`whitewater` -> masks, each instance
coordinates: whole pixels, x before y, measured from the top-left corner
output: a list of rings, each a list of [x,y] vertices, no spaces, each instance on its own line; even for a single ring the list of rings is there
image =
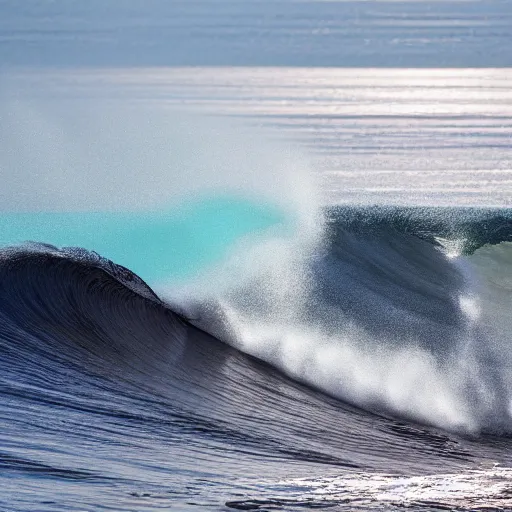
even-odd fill
[[[432,160],[432,175],[416,167],[420,157],[425,166],[431,150],[411,151],[411,170],[402,169],[402,191],[395,186],[399,170],[361,177],[373,155],[351,138],[350,160],[340,149],[335,157],[352,170],[333,169],[333,133],[347,128],[346,117],[338,117],[314,152],[302,129],[304,125],[286,111],[276,121],[254,122],[254,114],[226,115],[223,99],[208,98],[209,114],[176,101],[163,105],[137,97],[131,87],[135,74],[120,87],[117,75],[99,72],[98,82],[68,85],[80,79],[61,72],[16,75],[3,82],[0,135],[2,180],[0,225],[1,411],[0,477],[2,510],[126,510],[185,509],[299,510],[304,508],[367,509],[476,509],[487,505],[507,510],[512,420],[511,328],[512,212],[507,206],[506,169],[492,171],[499,181],[484,180],[478,201],[467,189],[446,190],[444,203],[421,190],[435,191],[442,159]],[[374,143],[383,148],[378,157],[404,166],[378,117],[373,126]],[[475,149],[481,160],[501,150],[505,140],[486,126],[488,143]],[[343,173],[351,185],[332,202],[331,177]],[[169,97],[178,98],[186,74],[172,72]],[[452,180],[465,171],[479,180],[490,173],[470,169],[451,171]],[[446,137],[442,116],[430,142]],[[355,71],[347,73],[347,88],[353,87]],[[359,91],[367,80],[364,70],[359,76]],[[213,70],[206,69],[202,80],[208,84]],[[300,84],[294,101],[302,105]],[[452,144],[435,151],[455,152]],[[263,70],[245,76],[262,79]],[[187,79],[200,80],[197,69]]]

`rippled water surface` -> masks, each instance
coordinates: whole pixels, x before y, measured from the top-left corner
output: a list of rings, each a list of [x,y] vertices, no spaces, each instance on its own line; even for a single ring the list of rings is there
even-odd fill
[[[351,202],[432,205],[509,206],[512,192],[512,71],[508,68],[461,69],[259,68],[210,68],[151,68],[108,71],[101,70],[45,75],[43,81],[57,82],[63,90],[85,95],[104,94],[111,98],[123,94],[130,98],[171,108],[179,107],[216,115],[242,117],[251,123],[275,127],[275,136],[292,138],[312,161],[312,168],[319,173],[325,203]]]
[[[206,510],[512,510],[512,408],[511,296],[512,254],[512,5],[511,1],[307,1],[29,1],[0,0],[0,469],[0,510],[8,512]]]

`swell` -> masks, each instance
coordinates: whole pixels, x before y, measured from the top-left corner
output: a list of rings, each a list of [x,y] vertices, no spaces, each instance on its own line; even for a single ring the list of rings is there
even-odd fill
[[[269,365],[227,345],[195,327],[154,296],[134,275],[99,256],[81,251],[58,251],[45,245],[28,249],[6,250],[0,260],[0,457],[2,493],[0,505],[12,510],[66,510],[78,506],[93,509],[106,506],[136,511],[155,504],[184,509],[188,507],[219,508],[223,503],[232,508],[272,506],[278,509],[312,508],[357,503],[363,490],[326,496],[300,490],[316,474],[320,488],[340,478],[340,474],[377,472],[403,474],[460,473],[491,461],[511,464],[512,452],[508,437],[467,437],[356,408],[291,379]],[[21,482],[23,495],[12,481]]]
[[[511,451],[506,436],[484,435],[474,439],[412,422],[415,415],[399,411],[408,421],[393,417],[376,391],[366,395],[351,394],[346,381],[351,375],[345,373],[333,387],[332,380],[316,381],[277,365],[270,366],[218,340],[173,311],[137,276],[98,255],[77,249],[58,250],[52,246],[36,245],[24,248],[3,250],[0,260],[0,417],[2,424],[0,461],[4,475],[36,475],[68,482],[78,478],[93,485],[115,479],[127,495],[150,486],[162,492],[169,472],[176,475],[176,496],[186,499],[189,472],[196,470],[198,458],[209,479],[227,482],[240,473],[257,478],[301,477],[312,472],[377,471],[416,474],[453,471],[476,466],[487,459],[510,463]],[[318,301],[308,305],[307,317],[321,323],[334,333],[347,318],[364,330],[381,366],[386,364],[386,351],[412,343],[411,336],[449,368],[453,361],[449,356],[460,348],[456,334],[470,328],[476,343],[489,338],[490,326],[503,322],[494,300],[505,301],[510,291],[504,286],[501,299],[493,290],[488,300],[495,317],[472,327],[459,301],[468,287],[467,268],[453,263],[439,248],[409,233],[385,231],[366,233],[345,227],[333,226],[330,249],[314,261]],[[491,271],[508,259],[507,244],[477,250],[468,264]],[[508,396],[508,383],[497,370],[463,384],[471,396],[474,381],[492,387],[494,394]],[[481,347],[477,359],[467,370],[480,373],[504,355]],[[435,386],[408,390],[413,404],[435,393]],[[373,369],[364,365],[354,368],[371,381]],[[498,349],[506,350],[505,338]],[[408,372],[403,365],[398,375]]]
[[[273,368],[226,345],[194,327],[160,303],[137,294],[99,267],[65,258],[53,252],[18,251],[3,257],[0,266],[1,353],[2,441],[5,471],[29,471],[32,464],[56,478],[63,472],[80,469],[97,478],[118,478],[136,487],[143,481],[159,480],[171,471],[184,475],[196,465],[198,455],[210,474],[225,479],[243,467],[248,475],[280,475],[284,470],[282,462],[293,460],[296,472],[320,464],[323,468],[368,469],[402,472],[439,471],[439,460],[443,461],[442,470],[464,467],[494,450],[432,428],[415,426],[381,416],[373,416],[291,380]],[[9,464],[13,457],[26,463]],[[59,450],[53,446],[58,438]]]

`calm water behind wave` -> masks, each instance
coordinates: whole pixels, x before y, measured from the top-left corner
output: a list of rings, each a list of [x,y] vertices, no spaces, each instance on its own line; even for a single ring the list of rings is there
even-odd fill
[[[78,71],[23,75],[26,87],[33,91],[35,83],[45,84],[61,95],[86,98],[98,95],[112,99],[122,97],[165,107],[184,108],[214,115],[243,117],[247,123],[262,124],[275,128],[275,136],[291,138],[310,158],[313,170],[319,173],[325,202],[378,203],[432,205],[511,206],[512,192],[512,70],[506,68],[458,69],[262,68],[209,68],[156,68]]]
[[[132,0],[124,2],[93,0],[85,4],[60,0],[49,2],[5,0],[1,3],[0,34],[0,64],[10,65],[82,67],[157,66],[231,66],[434,67],[504,67],[512,65],[511,45],[512,7],[510,0],[412,0],[398,1],[246,0],[152,1]]]

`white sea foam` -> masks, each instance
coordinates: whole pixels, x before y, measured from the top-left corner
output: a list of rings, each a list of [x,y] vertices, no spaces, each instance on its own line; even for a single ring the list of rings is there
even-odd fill
[[[170,288],[160,283],[159,290],[210,332],[245,351],[271,363],[289,375],[363,407],[387,411],[451,429],[476,430],[487,425],[488,419],[497,416],[500,424],[509,422],[503,417],[510,381],[494,363],[510,331],[501,328],[504,309],[487,307],[496,298],[485,284],[486,275],[473,281],[469,277],[480,273],[474,264],[486,251],[477,253],[465,273],[460,268],[461,255],[450,258],[440,252],[422,245],[419,256],[411,246],[387,247],[346,234],[337,244],[342,254],[331,266],[342,270],[324,279],[339,281],[333,303],[325,302],[319,291],[318,277],[330,247],[322,215],[322,206],[307,159],[288,142],[272,140],[268,133],[245,124],[168,110],[142,102],[133,105],[121,96],[117,101],[68,99],[60,105],[51,100],[23,101],[18,98],[1,104],[6,121],[0,129],[6,150],[2,161],[4,188],[3,206],[18,210],[130,210],[158,208],[188,197],[228,194],[278,206],[286,215],[286,225],[242,237],[223,261]],[[446,306],[454,302],[452,327],[419,310],[409,311],[407,301],[415,302],[419,293],[426,311],[442,292]],[[441,272],[452,284],[422,288],[415,282],[423,271],[432,280]],[[340,309],[335,302],[349,294],[353,303]],[[369,280],[371,266],[384,271]],[[490,339],[495,345],[488,352],[481,347]],[[421,259],[432,259],[432,265],[422,267]],[[428,344],[423,330],[432,330]],[[416,322],[417,330],[403,328]],[[23,144],[23,152],[11,150]],[[454,276],[461,274],[460,284]],[[505,301],[508,288],[500,300]]]
[[[490,508],[502,511],[512,506],[510,495],[510,481],[512,474],[510,469],[497,466],[487,469],[479,469],[452,474],[446,474],[406,477],[394,475],[361,473],[351,474],[333,478],[297,479],[278,482],[281,489],[288,486],[303,500],[312,499],[334,504],[352,502],[356,505],[364,505],[388,507],[410,507],[428,503],[431,507],[436,508],[436,503],[445,507],[463,508],[465,510],[480,510]]]

